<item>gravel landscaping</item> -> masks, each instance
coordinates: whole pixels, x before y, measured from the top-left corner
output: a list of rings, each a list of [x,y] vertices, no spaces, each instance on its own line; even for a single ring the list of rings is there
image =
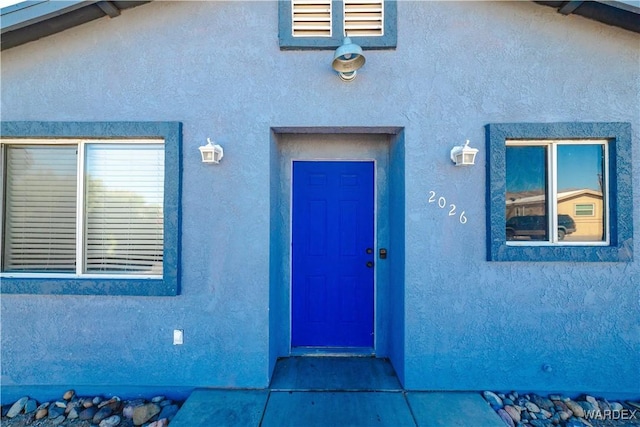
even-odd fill
[[[506,394],[489,391],[484,391],[483,396],[504,422],[506,426],[513,427],[525,426],[538,427],[625,427],[640,426],[640,401],[628,401],[616,402],[587,395],[584,395],[574,399],[558,394],[551,394],[545,397],[535,394],[521,394],[514,392]]]
[[[105,398],[101,396],[76,396],[75,390],[69,390],[58,400],[47,402],[39,402],[26,396],[13,403],[2,406],[1,426],[6,427],[53,427],[57,426],[80,427],[166,427],[184,402],[176,402],[161,396],[156,396],[148,400],[144,399],[123,400],[116,396]]]

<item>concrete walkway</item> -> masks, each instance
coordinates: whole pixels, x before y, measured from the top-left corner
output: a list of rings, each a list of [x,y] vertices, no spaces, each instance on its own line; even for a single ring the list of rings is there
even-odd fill
[[[504,427],[504,423],[478,393],[404,391],[391,365],[387,360],[367,357],[292,357],[278,361],[269,389],[259,390],[197,389],[193,392],[171,423],[171,427],[254,426],[270,427],[275,426],[335,426],[381,426]]]

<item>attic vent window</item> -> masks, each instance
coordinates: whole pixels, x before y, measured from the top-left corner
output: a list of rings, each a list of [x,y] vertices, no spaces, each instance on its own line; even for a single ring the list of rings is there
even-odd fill
[[[332,37],[332,13],[331,0],[292,0],[292,33],[294,37]]]
[[[382,0],[376,1],[368,0],[344,0],[344,27],[346,36],[350,37],[369,36],[382,36],[384,33],[384,24],[383,20],[384,14],[384,3]]]

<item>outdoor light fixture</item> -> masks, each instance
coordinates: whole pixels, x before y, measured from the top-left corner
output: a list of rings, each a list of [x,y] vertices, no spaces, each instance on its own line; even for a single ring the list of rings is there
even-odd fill
[[[451,159],[455,164],[457,166],[466,166],[475,164],[475,159],[476,155],[479,150],[474,148],[469,147],[469,140],[466,140],[465,146],[455,146],[451,151],[450,155]]]
[[[217,144],[213,144],[210,138],[207,138],[208,144],[203,146],[200,146],[199,149],[201,153],[203,163],[211,163],[218,164],[221,159],[222,159],[223,155],[223,148]]]
[[[345,37],[342,46],[337,48],[334,54],[334,58],[332,64],[333,69],[338,72],[340,78],[344,81],[352,81],[356,76],[356,71],[362,67],[365,63],[365,58],[362,49],[359,45],[352,43],[349,37]]]

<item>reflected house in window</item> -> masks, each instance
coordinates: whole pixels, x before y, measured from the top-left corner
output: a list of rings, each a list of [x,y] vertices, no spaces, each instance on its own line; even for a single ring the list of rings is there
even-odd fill
[[[580,189],[557,193],[558,228],[559,240],[572,241],[604,241],[604,205],[602,192],[589,189]],[[508,193],[506,201],[507,235],[508,240],[524,240],[540,238],[545,239],[548,226],[546,219],[547,211],[545,194],[532,194],[532,192],[523,192],[519,193]],[[516,217],[527,217],[530,221],[522,220],[512,220]]]

